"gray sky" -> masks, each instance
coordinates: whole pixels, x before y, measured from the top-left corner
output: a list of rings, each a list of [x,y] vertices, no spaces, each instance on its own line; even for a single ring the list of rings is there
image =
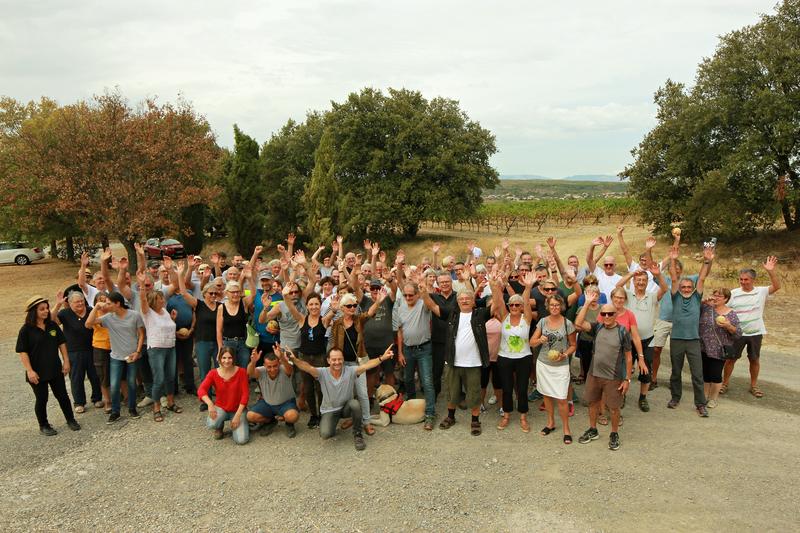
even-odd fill
[[[230,146],[233,122],[261,143],[290,118],[302,120],[307,110],[324,109],[362,87],[404,87],[421,91],[426,97],[443,96],[458,100],[470,117],[496,133],[498,152],[492,162],[502,174],[562,175],[618,172],[630,159],[629,152],[654,123],[652,94],[668,78],[691,83],[697,63],[714,52],[718,35],[757,21],[757,14],[772,11],[776,0],[627,0],[554,2],[530,1],[337,1],[139,2],[29,2],[0,0],[0,93],[25,101],[47,95],[65,104],[116,86],[133,102],[150,95],[171,102],[181,92],[211,122],[221,144]]]

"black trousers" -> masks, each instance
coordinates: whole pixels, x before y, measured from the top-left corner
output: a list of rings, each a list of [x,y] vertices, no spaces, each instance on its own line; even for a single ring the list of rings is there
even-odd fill
[[[517,401],[517,410],[521,413],[525,413],[529,412],[527,387],[532,365],[532,356],[528,355],[519,359],[506,358],[501,356],[498,357],[498,366],[500,378],[502,385],[503,409],[504,413],[512,413],[514,408],[513,395],[516,391]]]
[[[186,339],[176,339],[175,349],[176,353],[176,369],[173,390],[174,393],[179,393],[177,364],[180,363],[183,369],[183,382],[185,392],[191,395],[196,394],[197,390],[195,385],[194,374],[193,350],[194,346],[193,337]]]
[[[442,387],[442,381],[445,364],[445,343],[441,343],[434,341],[432,344],[432,356],[433,368],[432,370],[435,394],[437,398],[441,391]]]
[[[48,387],[52,391],[54,396],[57,400],[64,415],[67,421],[74,420],[71,403],[66,388],[64,376],[59,376],[49,381],[40,380],[38,384],[29,383],[35,395],[35,412],[40,428],[49,425],[47,414],[47,405],[49,397]]]
[[[577,352],[580,358],[581,372],[585,379],[588,379],[589,373],[589,369],[592,359],[593,341],[589,341],[578,339],[577,344]]]

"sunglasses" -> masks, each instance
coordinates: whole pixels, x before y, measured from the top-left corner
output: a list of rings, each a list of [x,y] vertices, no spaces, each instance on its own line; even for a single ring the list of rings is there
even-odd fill
[[[417,295],[415,294],[404,294],[404,297],[407,298],[412,298]]]
[[[218,292],[214,292],[208,291],[207,294],[213,296],[218,296],[221,294]]]
[[[512,303],[514,304],[509,304],[510,309],[511,308],[522,307],[522,304],[516,303]]]
[[[617,313],[613,312],[599,312],[600,316],[606,317],[610,317],[615,315]]]
[[[358,307],[357,306],[357,304],[348,304],[341,306],[350,309]]]
[[[613,267],[616,265],[612,263],[608,263],[603,265],[606,267]]]
[[[520,277],[516,275],[511,275],[513,276],[509,276],[509,279],[512,280],[516,280]]]
[[[557,289],[554,287],[544,287],[540,289],[543,291],[547,291],[549,292],[554,291]]]

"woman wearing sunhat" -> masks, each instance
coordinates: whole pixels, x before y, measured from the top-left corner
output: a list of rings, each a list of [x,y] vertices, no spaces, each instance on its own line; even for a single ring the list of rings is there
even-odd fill
[[[67,392],[64,377],[70,370],[70,364],[67,352],[65,337],[56,323],[52,321],[48,302],[44,297],[37,295],[30,298],[26,304],[25,311],[26,315],[24,324],[19,331],[16,348],[26,372],[26,380],[32,388],[36,399],[35,410],[41,433],[48,436],[56,435],[57,431],[49,424],[47,417],[48,386],[58,401],[70,429],[76,431],[82,428],[75,419]]]

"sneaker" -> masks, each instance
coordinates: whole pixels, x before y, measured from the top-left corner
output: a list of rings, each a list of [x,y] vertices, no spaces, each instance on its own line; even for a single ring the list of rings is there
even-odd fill
[[[670,409],[676,409],[678,406],[680,401],[672,399],[668,402],[667,407]]]
[[[48,436],[53,436],[57,435],[57,431],[51,426],[48,424],[49,425],[42,426],[40,427],[40,431],[43,435]]]
[[[361,451],[365,449],[366,447],[366,443],[361,433],[358,433],[354,434],[354,444],[355,448],[357,451]]]
[[[256,432],[262,429],[264,425],[265,424],[254,422],[250,422],[249,424],[248,422],[250,432]]]
[[[137,405],[138,408],[143,408],[151,405],[154,403],[153,399],[148,396],[145,396]]]
[[[502,407],[501,406],[498,410],[498,412],[501,417],[504,416],[505,413]]]
[[[286,426],[287,434],[288,438],[295,438],[297,433],[295,427],[295,426],[296,425],[287,423]]]
[[[435,418],[432,416],[426,416],[425,419],[423,427],[425,431],[431,431],[433,430]]]
[[[538,400],[543,399],[543,397],[536,388],[529,394],[528,399],[529,401],[533,402]]]
[[[700,405],[696,407],[697,412],[700,417],[708,417],[709,415],[708,411],[705,405]]]
[[[610,434],[608,448],[613,451],[619,449],[620,445],[620,441],[619,436],[617,432],[611,432]]]
[[[493,396],[489,398],[488,403],[490,405],[495,405],[497,402],[497,398],[494,396]]]
[[[650,410],[649,404],[647,398],[642,398],[644,399],[639,400],[638,404],[641,411],[644,412],[649,412]]]
[[[484,404],[482,403],[480,407],[480,413],[484,413],[486,410],[486,408]]]
[[[112,412],[109,417],[106,423],[110,425],[116,422],[120,419],[120,413],[116,412]]]
[[[223,437],[223,430],[221,429],[216,429],[215,431],[214,429],[213,438],[216,440],[221,440]]]
[[[579,437],[578,442],[582,444],[585,444],[595,440],[599,439],[599,434],[597,428],[589,428]]]
[[[716,408],[718,406],[718,402],[716,399],[712,399],[711,401],[710,399],[706,405],[707,408],[712,409]]]
[[[309,419],[307,426],[310,429],[318,428],[320,420],[318,416],[314,416],[312,415]]]
[[[141,416],[136,409],[129,409],[129,417],[132,419],[139,419]]]
[[[103,408],[105,405],[103,401],[97,401],[93,403],[93,406],[96,408]]]
[[[71,420],[67,421],[67,425],[71,431],[79,431],[81,428],[80,424],[75,420]]]

